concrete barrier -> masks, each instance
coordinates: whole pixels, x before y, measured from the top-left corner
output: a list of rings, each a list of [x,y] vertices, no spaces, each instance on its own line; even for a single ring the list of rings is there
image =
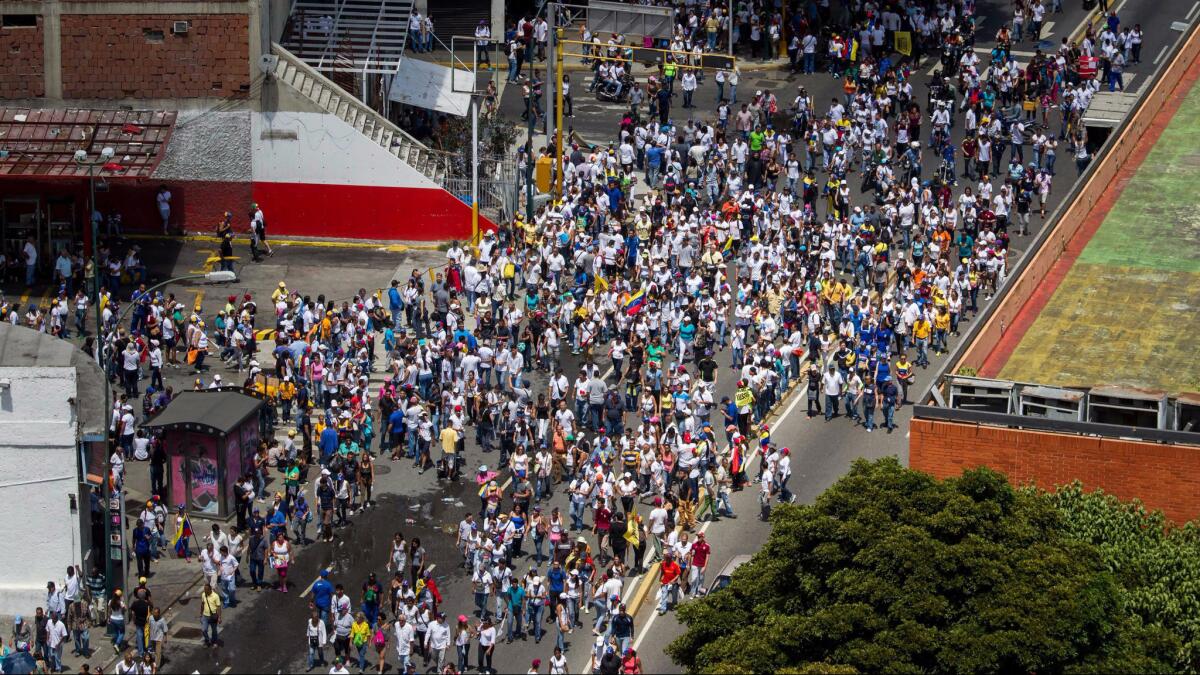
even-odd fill
[[[1185,74],[1200,55],[1200,31],[1193,31],[1177,51],[1135,113],[1109,141],[1108,149],[1094,164],[1084,184],[1064,211],[1060,212],[1054,227],[1045,237],[1031,258],[1010,283],[1001,303],[994,308],[986,322],[947,373],[978,372],[1023,308],[1044,280],[1051,269],[1086,222],[1088,215],[1107,190],[1116,188],[1115,179],[1131,157],[1159,111],[1173,96],[1186,94]]]

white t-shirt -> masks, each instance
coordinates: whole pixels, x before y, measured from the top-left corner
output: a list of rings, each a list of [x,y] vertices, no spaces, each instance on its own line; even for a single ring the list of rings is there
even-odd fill
[[[395,625],[395,633],[397,641],[396,649],[399,656],[403,657],[411,654],[411,644],[415,634],[415,630],[413,624],[406,622],[402,625],[398,622]]]

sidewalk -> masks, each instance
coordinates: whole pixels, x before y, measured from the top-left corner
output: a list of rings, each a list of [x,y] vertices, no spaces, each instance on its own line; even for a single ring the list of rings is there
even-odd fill
[[[186,604],[186,595],[193,591],[200,579],[200,565],[194,560],[190,563],[174,557],[174,552],[168,549],[158,561],[153,562],[147,584],[153,595],[156,606],[164,608],[164,614],[175,630],[172,608],[181,601]],[[62,660],[67,671],[77,672],[84,663],[88,664],[95,670],[101,666],[106,673],[118,657],[105,626],[97,626],[90,631],[90,646],[92,653],[90,657],[75,656],[70,653],[74,645],[70,641],[65,645]],[[129,522],[134,521],[150,496],[149,462],[130,461],[126,464],[127,488],[126,515]],[[0,636],[11,637],[15,616],[0,616]],[[129,588],[137,586],[136,563],[131,555],[130,561]],[[31,607],[23,616],[24,621],[31,622],[35,609]],[[61,586],[62,578],[47,579]],[[127,637],[127,644],[132,645],[132,640]],[[193,541],[192,549],[195,553],[196,545]],[[85,577],[91,570],[84,569]],[[204,534],[197,531],[197,538]]]

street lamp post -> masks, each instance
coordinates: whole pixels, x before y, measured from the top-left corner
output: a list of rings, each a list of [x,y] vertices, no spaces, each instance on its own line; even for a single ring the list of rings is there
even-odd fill
[[[104,372],[103,387],[105,405],[104,425],[109,442],[106,446],[106,474],[104,480],[104,496],[106,505],[104,559],[105,578],[109,593],[115,588],[113,577],[113,505],[111,429],[112,394],[110,382],[102,360],[103,349],[101,332],[102,316],[100,293],[99,224],[95,216],[97,209],[95,199],[95,169],[102,166],[113,158],[115,151],[110,147],[104,147],[97,160],[90,160],[86,150],[80,149],[73,154],[76,164],[87,169],[89,182],[89,206],[88,219],[91,225],[91,249],[93,278],[92,290],[92,301],[95,312],[94,356],[100,368]],[[123,493],[117,492],[119,519],[118,528],[122,535],[120,542],[123,580],[128,576],[128,558],[123,534],[124,512],[125,508]]]

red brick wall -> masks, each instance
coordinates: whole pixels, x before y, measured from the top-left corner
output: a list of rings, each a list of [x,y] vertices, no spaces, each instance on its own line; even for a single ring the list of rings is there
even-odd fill
[[[63,94],[65,98],[166,98],[229,97],[240,95],[250,83],[248,47],[248,16],[235,14],[214,15],[65,15],[61,16]],[[190,21],[189,33],[182,35],[172,35],[173,21]],[[161,31],[163,37],[160,43],[150,42],[143,32],[147,30]]]
[[[44,97],[43,19],[38,16],[36,27],[0,28],[0,98],[9,99]]]
[[[1200,447],[1160,444],[919,419],[911,422],[910,467],[941,478],[959,476],[965,469],[986,466],[1006,474],[1015,485],[1033,481],[1038,487],[1049,488],[1079,480],[1090,489],[1100,488],[1125,500],[1140,499],[1149,507],[1162,510],[1177,523],[1200,518]]]

